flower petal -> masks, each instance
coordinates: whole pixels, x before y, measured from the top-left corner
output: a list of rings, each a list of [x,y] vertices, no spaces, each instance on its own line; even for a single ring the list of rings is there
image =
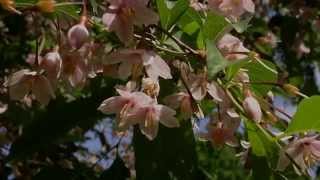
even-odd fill
[[[34,78],[32,89],[32,92],[35,96],[38,101],[43,105],[47,105],[49,102],[51,98],[55,98],[55,94],[54,94],[53,90],[49,81],[45,76],[40,75],[35,77]]]
[[[174,117],[176,113],[176,111],[166,106],[162,105],[155,105],[156,111],[159,111],[160,114],[159,119],[161,123],[167,127],[171,128],[178,127],[179,127],[179,123],[177,119]]]

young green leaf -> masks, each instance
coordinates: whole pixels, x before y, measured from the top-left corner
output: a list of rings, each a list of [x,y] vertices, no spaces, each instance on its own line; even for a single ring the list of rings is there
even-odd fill
[[[290,134],[300,132],[312,131],[316,131],[320,132],[320,112],[318,106],[319,108],[320,102],[320,96],[312,96],[312,97],[302,100],[299,105],[297,111],[293,117],[289,126],[285,133]]]

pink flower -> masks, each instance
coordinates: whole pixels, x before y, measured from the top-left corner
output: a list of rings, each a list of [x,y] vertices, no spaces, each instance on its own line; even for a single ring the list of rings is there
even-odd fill
[[[70,28],[67,35],[69,44],[72,48],[77,49],[81,48],[84,44],[84,43],[88,41],[89,36],[89,32],[86,27],[85,25],[86,21],[86,18],[84,17],[82,17],[80,23],[75,25]]]
[[[285,151],[280,152],[280,155],[277,169],[281,170],[285,170],[285,168],[289,165],[290,161],[288,157],[288,155],[298,164],[303,171],[304,171],[311,165],[318,161],[319,161],[320,155],[320,142],[318,139],[317,141],[317,136],[314,136],[310,137],[305,137],[294,141],[287,146]]]
[[[239,17],[246,12],[253,13],[254,13],[255,9],[255,6],[252,0],[209,0],[208,3],[209,8],[220,13],[225,16],[230,18],[233,20],[238,20]]]
[[[243,102],[243,107],[246,113],[249,117],[250,119],[255,121],[256,122],[261,122],[262,118],[262,113],[261,108],[259,102],[250,94],[252,93],[248,93],[245,98]]]
[[[17,72],[10,76],[7,83],[6,84],[9,88],[9,94],[11,99],[18,100],[23,99],[28,93],[32,92],[32,93],[39,102],[43,105],[47,105],[49,102],[51,98],[55,98],[55,95],[49,81],[45,76],[41,75],[36,72],[27,70],[28,69],[24,69]]]
[[[63,71],[64,77],[68,80],[69,84],[73,87],[83,87],[85,84],[87,77],[88,72],[87,67],[87,65],[84,58],[77,52],[73,52],[71,53],[67,53],[63,58]]]
[[[139,122],[128,118],[128,114],[132,111],[139,108],[144,105],[149,103],[153,100],[151,98],[142,92],[131,92],[127,90],[125,90],[117,89],[117,91],[120,95],[121,96],[117,96],[111,97],[103,101],[98,110],[106,114],[117,114],[117,123],[119,128],[122,129],[126,129],[131,125],[138,123]]]
[[[229,34],[226,34],[220,39],[217,45],[217,46],[226,59],[230,60],[234,60],[243,59],[247,57],[247,56],[245,53],[251,52],[249,50],[244,47],[242,42],[236,37]]]
[[[158,104],[154,101],[152,101],[152,102],[148,104],[141,107],[137,108],[133,111],[129,113],[128,118],[129,120],[134,122],[138,122],[141,131],[149,140],[153,140],[157,135],[158,134],[159,122],[165,126],[170,128],[179,127],[179,125],[178,120],[174,117],[176,113],[174,110],[166,106]]]
[[[107,60],[106,64],[115,64],[120,63],[119,69],[118,71],[120,76],[124,79],[128,77],[132,74],[134,66],[139,66],[137,65],[142,64],[145,68],[145,70],[148,76],[153,79],[157,80],[159,76],[165,79],[170,79],[172,78],[170,68],[164,60],[158,55],[155,52],[142,49],[130,50],[132,49],[123,49],[110,54]]]
[[[62,60],[57,50],[50,52],[45,55],[44,58],[40,59],[39,60],[39,66],[42,68],[46,71],[48,80],[50,80],[52,87],[55,88],[57,83],[58,79],[60,76],[62,69]]]
[[[178,109],[180,106],[180,112],[183,117],[183,119],[190,119],[194,111],[193,112],[192,102],[191,98],[188,93],[184,92],[180,92],[175,94],[167,96],[164,100],[165,104],[166,104],[170,107],[175,108],[173,109]]]
[[[240,117],[233,109],[229,109],[225,111],[224,111],[214,114],[214,115],[211,120],[212,124],[209,124],[208,129],[208,133],[209,134],[205,135],[205,138],[212,142],[213,145],[217,145],[220,146],[226,144],[233,146],[238,146],[238,142],[236,136],[235,138],[235,133],[238,128],[240,124]]]
[[[195,74],[191,73],[188,78],[188,83],[189,87],[194,99],[197,100],[201,100],[205,97],[207,93],[216,101],[222,101],[220,93],[221,89],[215,82],[208,82],[206,74],[204,73]]]
[[[138,26],[154,24],[159,20],[158,15],[152,10],[147,8],[148,0],[109,0],[110,4],[107,11],[102,18],[104,24],[108,27],[110,31],[114,31],[117,35],[121,41],[127,44],[132,40],[133,36],[133,26],[136,25]]]

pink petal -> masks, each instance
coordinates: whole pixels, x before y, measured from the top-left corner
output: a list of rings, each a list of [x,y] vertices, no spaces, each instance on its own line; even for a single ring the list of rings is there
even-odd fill
[[[251,13],[254,13],[255,9],[255,5],[252,0],[242,0],[243,4],[243,8],[247,11]]]
[[[69,81],[72,87],[80,87],[84,85],[86,79],[86,75],[84,71],[80,66],[76,66],[73,72],[69,77]]]
[[[181,92],[179,93],[175,93],[177,94],[170,95],[164,98],[165,105],[166,103],[168,106],[173,108],[176,109],[180,106],[182,100],[186,95],[185,93]]]
[[[119,113],[122,109],[124,105],[128,102],[128,99],[120,96],[114,96],[116,97],[111,97],[103,101],[101,105],[99,106],[98,110],[106,114],[108,114]]]
[[[75,25],[69,29],[68,34],[67,33],[69,43],[73,48],[77,49],[81,48],[84,43],[88,40],[89,36],[89,32],[85,26],[85,25],[81,23],[76,25]]]
[[[23,81],[9,87],[9,94],[11,99],[15,100],[19,100],[25,97],[30,91],[31,85],[30,83],[26,81]]]
[[[149,77],[154,79],[157,80],[159,76],[165,79],[170,79],[172,78],[170,68],[164,60],[159,56],[153,52],[151,51],[149,51],[142,55],[143,62],[143,66],[144,64],[147,73]]]
[[[141,133],[145,135],[150,141],[155,139],[156,135],[157,137],[159,127],[159,123],[158,122],[154,122],[152,125],[152,126],[145,127],[141,122],[139,126],[140,127]]]
[[[167,106],[161,105],[155,105],[155,109],[160,113],[159,119],[161,123],[167,127],[171,128],[178,127],[179,127],[179,123],[177,119],[174,117],[176,113],[177,112]]]
[[[38,101],[43,105],[47,105],[49,102],[51,98],[55,98],[55,95],[52,88],[50,83],[48,79],[45,77],[41,75],[34,77],[34,79],[32,88],[32,92],[35,96]]]
[[[220,91],[222,91],[218,88],[221,88],[214,82],[210,83],[208,83],[207,86],[207,90],[210,96],[212,96],[215,101],[221,102],[222,100],[222,98],[219,92]]]
[[[118,76],[119,78],[124,80],[128,78],[131,75],[132,71],[132,66],[133,64],[128,62],[124,62],[120,64],[119,67],[118,72]]]
[[[12,86],[17,84],[24,80],[26,76],[25,77],[26,73],[30,72],[31,71],[27,69],[23,69],[14,73],[10,76],[9,77],[6,83],[5,82],[5,86]]]
[[[248,98],[247,96],[243,102],[243,105],[244,109],[248,115],[251,119],[257,122],[260,122],[262,119],[262,112],[260,106],[258,102],[254,97],[250,96]]]

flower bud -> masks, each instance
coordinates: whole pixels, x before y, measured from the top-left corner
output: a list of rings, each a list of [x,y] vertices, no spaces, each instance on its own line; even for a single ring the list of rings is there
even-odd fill
[[[62,66],[62,60],[58,52],[57,51],[54,51],[47,53],[43,59],[41,59],[39,63],[40,67],[44,69],[49,75],[49,76],[57,78],[59,77],[61,72]]]
[[[88,40],[89,36],[89,32],[86,27],[85,24],[85,20],[83,20],[78,24],[77,24],[70,28],[67,35],[68,39],[68,41],[71,47],[77,49],[81,48],[86,41]]]
[[[15,4],[13,0],[0,0],[0,5],[1,5],[3,9],[19,14],[21,14],[21,12],[15,9]]]
[[[38,9],[42,12],[47,13],[53,13],[55,9],[55,3],[57,3],[53,0],[39,0],[36,5]]]
[[[262,117],[262,113],[261,108],[257,100],[249,93],[250,94],[247,94],[243,102],[243,107],[246,113],[249,117],[251,119],[259,123],[261,121]]]
[[[290,84],[285,84],[282,86],[285,91],[289,94],[293,96],[295,96],[299,93],[299,89],[297,87]]]

